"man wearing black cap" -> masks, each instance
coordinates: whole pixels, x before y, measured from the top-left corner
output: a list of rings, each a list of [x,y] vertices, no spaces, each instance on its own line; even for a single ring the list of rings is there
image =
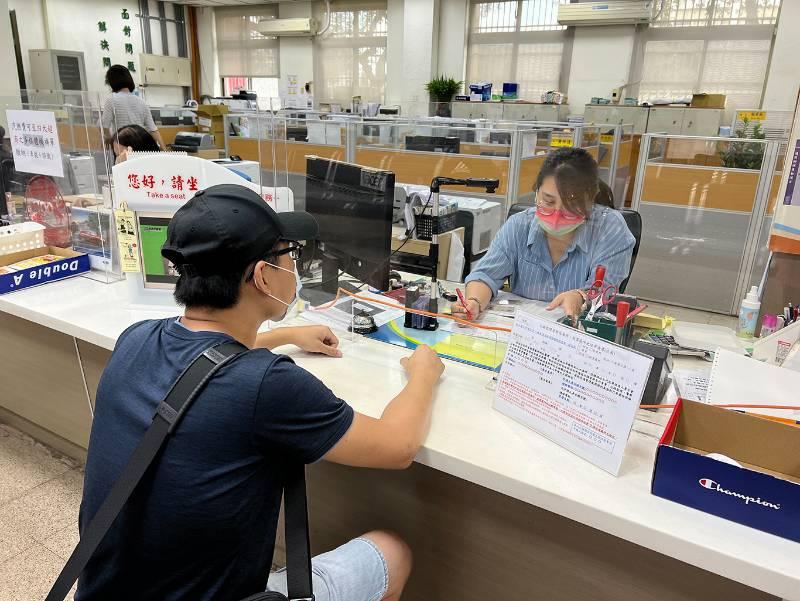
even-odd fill
[[[235,339],[251,349],[223,368],[203,389],[172,436],[161,457],[120,514],[79,581],[77,601],[151,599],[162,601],[238,600],[268,588],[286,593],[285,572],[269,575],[283,483],[282,470],[288,459],[312,463],[322,458],[345,465],[397,469],[410,465],[428,429],[433,391],[444,367],[433,351],[423,346],[401,361],[409,377],[406,387],[389,403],[380,420],[357,414],[315,377],[269,349],[288,344],[339,357],[337,337],[326,327],[280,328],[258,335],[263,321],[281,319],[296,300],[300,282],[293,260],[298,257],[299,241],[315,238],[318,224],[307,212],[275,213],[255,192],[237,185],[219,185],[196,194],[172,218],[162,253],[180,272],[174,298],[186,308],[183,317],[137,323],[122,334],[100,381],[86,467],[79,526],[83,529],[99,507],[151,421],[157,406],[188,363],[211,345]],[[410,571],[410,552],[399,536],[375,530],[313,560],[316,601],[393,601],[399,599]]]

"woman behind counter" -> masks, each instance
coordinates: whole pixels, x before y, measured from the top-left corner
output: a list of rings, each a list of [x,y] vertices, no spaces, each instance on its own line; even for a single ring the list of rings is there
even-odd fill
[[[107,71],[105,80],[113,92],[105,101],[102,112],[102,126],[110,135],[114,135],[114,128],[118,129],[128,125],[137,125],[146,129],[153,137],[161,150],[166,149],[159,131],[155,124],[148,106],[142,99],[132,93],[135,88],[135,84],[129,70],[122,65],[112,65]]]
[[[536,206],[509,218],[492,242],[488,252],[466,279],[466,305],[474,318],[484,311],[508,277],[512,292],[523,297],[550,302],[548,309],[561,308],[568,316],[577,317],[586,299],[585,291],[593,282],[595,269],[599,264],[606,267],[605,282],[617,286],[627,277],[635,240],[620,213],[614,209],[594,204],[599,182],[597,163],[586,150],[578,148],[564,148],[552,152],[545,160],[536,182]],[[467,314],[459,302],[452,306],[453,314],[464,319]]]

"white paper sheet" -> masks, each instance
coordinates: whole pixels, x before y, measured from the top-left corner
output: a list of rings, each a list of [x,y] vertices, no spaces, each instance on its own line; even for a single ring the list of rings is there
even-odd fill
[[[19,172],[33,173],[59,177],[64,177],[62,156],[54,112],[50,111],[24,110],[15,110],[7,109],[6,113],[8,128],[7,134],[10,139],[15,168]]]
[[[652,364],[652,358],[560,324],[551,322],[519,310],[515,318],[513,330],[499,379],[494,405],[497,410],[522,423],[595,465],[614,475],[618,474],[627,442]]]
[[[448,259],[448,264],[446,274],[446,279],[452,282],[460,282],[462,279],[465,260],[464,246],[460,238],[453,233],[450,237],[450,249]]]
[[[715,355],[715,359],[712,367],[707,398],[708,404],[760,404],[794,406],[800,404],[800,373],[792,370],[767,364],[720,348]],[[775,409],[760,409],[744,409],[749,412],[789,419],[800,419],[800,411]]]
[[[689,400],[705,403],[707,398],[709,379],[708,373],[694,370],[675,370],[672,374],[673,380],[678,397]]]

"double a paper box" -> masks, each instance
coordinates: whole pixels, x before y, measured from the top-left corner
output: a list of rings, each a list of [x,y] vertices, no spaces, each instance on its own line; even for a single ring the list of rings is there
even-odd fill
[[[6,255],[0,256],[0,294],[4,294],[81,274],[90,270],[90,262],[87,254],[55,247],[43,247]],[[53,255],[46,261],[36,259],[44,255]],[[24,261],[21,266],[10,270],[7,266],[18,264]]]
[[[800,453],[800,427],[692,401],[679,400],[658,446],[651,490],[653,494],[726,519],[779,536],[800,542]],[[709,457],[710,452],[724,459]],[[739,465],[727,463],[731,458]]]

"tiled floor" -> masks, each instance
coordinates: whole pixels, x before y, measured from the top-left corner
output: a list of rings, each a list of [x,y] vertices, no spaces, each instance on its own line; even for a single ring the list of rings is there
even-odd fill
[[[77,516],[81,495],[83,474],[79,464],[58,455],[12,428],[0,424],[0,601],[31,601],[44,599],[52,583],[68,558],[78,539]]]
[[[80,465],[55,453],[26,436],[0,423],[0,601],[38,601],[43,599],[78,541],[77,517],[81,494],[83,473]],[[646,312],[659,316],[668,315],[680,320],[735,327],[736,318],[657,304],[650,304]]]

